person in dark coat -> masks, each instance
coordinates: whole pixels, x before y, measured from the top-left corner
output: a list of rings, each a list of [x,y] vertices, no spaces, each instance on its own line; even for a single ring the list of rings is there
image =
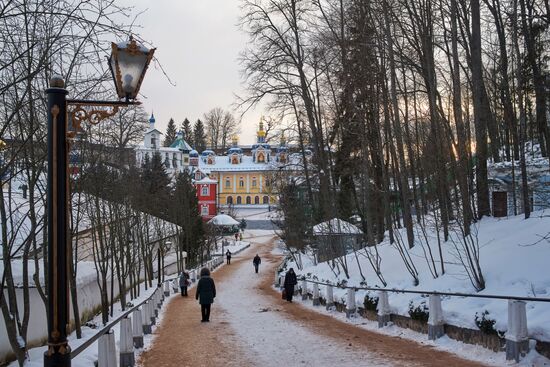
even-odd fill
[[[228,250],[227,249],[226,256],[226,263],[229,265],[231,261],[231,255],[232,255],[230,251]]]
[[[202,318],[201,322],[209,322],[211,306],[216,296],[216,290],[214,280],[210,276],[210,269],[206,268],[202,268],[200,273],[201,277],[197,285],[196,292],[196,300],[199,300],[201,307],[201,312]]]
[[[255,268],[255,273],[258,273],[259,267],[259,266],[261,263],[261,259],[257,253],[256,255],[253,259],[253,264]]]
[[[185,271],[181,273],[179,277],[179,286],[181,290],[181,296],[188,296],[187,292],[187,288],[189,284],[189,274]]]
[[[286,297],[287,302],[292,302],[293,295],[294,291],[294,288],[297,283],[297,277],[292,267],[288,271],[285,276],[284,286]]]

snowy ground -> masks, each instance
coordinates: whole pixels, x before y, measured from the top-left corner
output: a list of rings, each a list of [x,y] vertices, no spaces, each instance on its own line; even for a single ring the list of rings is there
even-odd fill
[[[507,295],[550,298],[550,272],[547,271],[550,257],[550,239],[544,237],[550,233],[550,212],[533,212],[529,221],[520,216],[503,219],[486,218],[478,227],[481,265],[486,282],[486,289],[479,294]],[[446,270],[446,274],[434,279],[429,273],[422,246],[418,244],[409,252],[418,270],[420,283],[416,288],[412,283],[412,278],[407,272],[395,247],[384,241],[378,248],[382,259],[381,264],[383,276],[388,283],[387,288],[476,293],[456,258],[456,251],[450,242],[442,244]],[[507,331],[507,300],[478,299],[455,297],[444,297],[442,303],[445,320],[450,324],[476,329],[475,315],[487,309],[490,313],[489,317],[496,320],[496,330]],[[527,302],[527,318],[530,337],[546,341],[550,341],[550,303]],[[347,281],[347,285],[360,286],[365,283],[369,286],[379,287],[383,286],[373,271],[366,257],[360,253],[357,260],[353,255],[347,255],[350,277]],[[302,256],[303,270],[297,272],[309,278],[336,283],[346,279],[343,272],[333,271],[326,262],[315,266],[309,256]],[[389,299],[392,312],[408,316],[409,301],[416,306],[423,302],[427,303],[427,299],[419,295],[389,293]],[[345,289],[334,289],[334,297],[345,303]],[[428,235],[432,244],[432,250],[437,251],[436,236],[432,231]],[[366,291],[358,291],[356,295],[357,304],[362,305]],[[358,261],[366,280],[361,279]],[[293,261],[287,265],[298,268]],[[320,287],[322,294],[325,287]]]
[[[82,339],[77,339],[74,331],[69,337],[69,344],[73,350],[95,335],[103,327],[101,315],[97,315],[85,326],[82,327]],[[94,362],[98,360],[98,345],[96,341],[71,361],[73,367],[86,367],[93,366]],[[30,349],[28,353],[28,359],[25,365],[29,367],[37,367],[43,365],[43,355],[46,350],[45,346]],[[133,304],[138,304],[150,296],[155,291],[156,287],[145,290],[142,284],[141,296],[130,302]],[[250,246],[250,242],[241,241],[237,241],[237,243],[228,247],[233,253],[239,253]],[[140,353],[150,347],[153,339],[153,334],[144,335],[144,349],[135,350],[136,361]],[[167,298],[163,304],[163,309],[161,309],[155,326],[153,326],[153,331],[162,322],[164,306],[171,298],[180,295],[176,293]],[[120,327],[118,323],[114,328],[117,351],[119,350]],[[120,303],[116,303],[112,319],[116,318],[123,313],[120,307]],[[13,367],[17,366],[17,362],[13,362],[8,366]],[[197,284],[195,283],[190,286],[191,290]]]
[[[230,325],[244,345],[248,346],[247,352],[255,362],[257,366],[294,366],[299,364],[323,366],[335,365],[345,367],[364,365],[365,360],[371,361],[371,365],[382,366],[392,365],[372,355],[368,351],[356,352],[348,351],[342,354],[342,346],[335,343],[327,343],[326,337],[321,336],[308,329],[306,325],[294,323],[272,310],[273,305],[269,298],[258,294],[257,288],[262,278],[253,273],[251,263],[241,263],[230,281],[220,285],[218,298],[224,301],[218,305],[223,307]],[[255,241],[266,243],[272,239],[273,232],[265,232],[262,237],[258,237]],[[229,286],[235,279],[239,279],[239,287]]]

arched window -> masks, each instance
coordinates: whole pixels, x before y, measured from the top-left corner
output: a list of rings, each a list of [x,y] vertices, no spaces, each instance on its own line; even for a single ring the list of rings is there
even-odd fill
[[[237,204],[242,204],[242,201],[241,196],[237,196]]]
[[[259,163],[263,163],[265,162],[265,158],[264,153],[260,152],[259,154],[258,152],[257,161]]]
[[[239,187],[244,187],[244,181],[243,177],[240,177],[239,182]]]
[[[229,177],[226,177],[225,182],[225,186],[226,188],[230,188],[231,186],[231,181]]]
[[[264,196],[263,199],[263,204],[268,204],[269,202],[269,198],[268,196]]]
[[[251,198],[252,197],[248,196],[246,198],[246,204],[251,204]]]
[[[254,200],[255,204],[260,204],[260,200],[258,196],[257,197],[256,195]]]
[[[257,182],[256,177],[252,177],[252,187],[256,187],[257,186]]]
[[[233,200],[232,196],[228,196],[227,199],[227,204],[229,205],[233,204]]]

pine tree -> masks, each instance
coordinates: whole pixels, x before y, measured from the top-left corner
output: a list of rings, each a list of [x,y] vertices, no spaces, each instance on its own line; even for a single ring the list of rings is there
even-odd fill
[[[170,193],[170,179],[167,173],[160,154],[157,150],[149,160],[147,155],[142,170],[140,180],[141,178],[142,195],[141,200],[142,210],[157,216],[166,217],[166,209],[168,205]]]
[[[185,119],[181,125],[181,131],[183,131],[184,139],[188,142],[191,147],[195,147],[193,133],[192,127],[190,122],[186,117]]]
[[[164,147],[168,147],[176,140],[177,134],[176,125],[172,117],[170,119],[167,126],[165,137],[163,144]]]
[[[189,264],[194,263],[200,256],[205,240],[205,233],[202,219],[199,212],[198,205],[198,199],[196,194],[196,190],[192,182],[192,178],[188,172],[178,174],[172,198],[172,202],[178,204],[172,207],[175,209],[172,218],[182,229],[178,243],[182,248],[179,249],[187,252]]]
[[[200,152],[206,150],[206,137],[204,129],[204,125],[202,121],[198,119],[194,126],[193,136],[193,140],[195,147],[196,150]]]

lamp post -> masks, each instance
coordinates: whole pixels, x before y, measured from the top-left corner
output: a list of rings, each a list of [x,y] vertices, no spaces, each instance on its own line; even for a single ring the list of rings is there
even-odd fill
[[[70,318],[69,313],[68,260],[68,250],[71,245],[71,240],[68,228],[69,200],[69,173],[68,154],[70,150],[70,140],[74,137],[82,122],[86,121],[92,124],[98,124],[104,119],[117,113],[119,108],[138,103],[133,101],[137,95],[146,70],[155,50],[149,50],[139,44],[131,37],[129,41],[118,44],[112,43],[112,52],[109,63],[115,83],[118,96],[126,101],[109,101],[73,100],[67,99],[68,92],[65,88],[65,83],[61,76],[53,76],[50,81],[50,88],[46,89],[48,124],[47,147],[48,171],[47,180],[48,270],[47,274],[48,298],[47,312],[48,334],[48,348],[44,355],[44,367],[71,366],[71,350],[67,339]],[[72,121],[72,130],[67,124]],[[107,110],[98,107],[111,108]]]

